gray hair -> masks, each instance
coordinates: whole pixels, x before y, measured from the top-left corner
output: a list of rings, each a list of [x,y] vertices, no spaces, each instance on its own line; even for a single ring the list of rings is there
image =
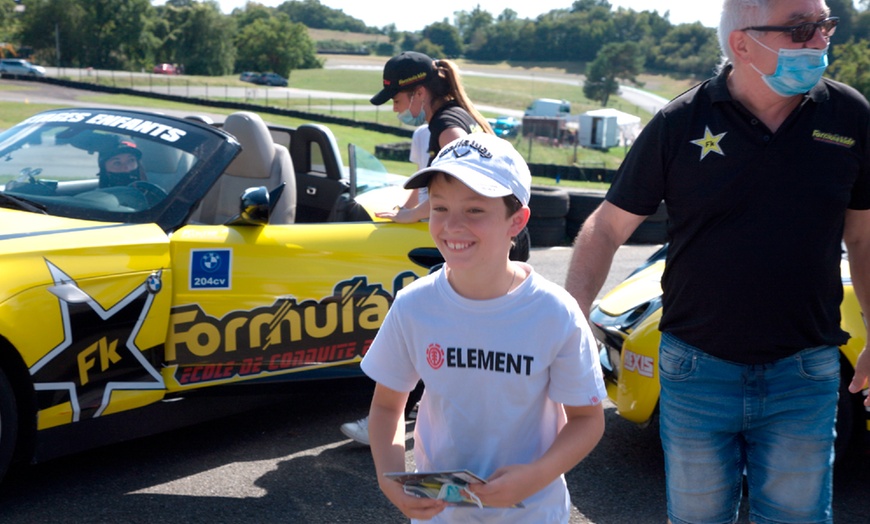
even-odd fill
[[[729,44],[729,37],[732,32],[751,26],[764,25],[767,21],[773,3],[777,0],[724,0],[718,31],[718,36],[722,58],[719,68],[720,72],[726,66],[733,62],[734,56]]]

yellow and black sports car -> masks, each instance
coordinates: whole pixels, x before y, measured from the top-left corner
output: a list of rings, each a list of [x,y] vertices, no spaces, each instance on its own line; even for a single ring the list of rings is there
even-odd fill
[[[398,291],[442,261],[424,224],[398,224],[373,218],[406,198],[400,177],[389,175],[371,155],[350,146],[350,167],[344,168],[332,133],[324,126],[307,124],[294,129],[267,126],[257,114],[239,111],[217,126],[198,118],[181,119],[134,111],[80,108],[39,113],[0,134],[0,270],[5,277],[0,285],[0,476],[14,457],[34,461],[160,429],[142,422],[141,415],[192,390],[254,382],[275,382],[360,375],[358,365]],[[82,437],[96,428],[97,437]]]
[[[658,328],[662,314],[661,281],[668,247],[667,243],[630,275],[594,305],[590,315],[590,321],[599,344],[600,358],[609,398],[615,403],[619,414],[626,419],[644,426],[656,417],[660,393],[658,359],[661,334]],[[841,380],[838,410],[836,451],[841,459],[851,447],[858,449],[866,448],[870,434],[870,412],[864,409],[862,394],[850,394],[847,388],[852,378],[856,361],[866,341],[866,325],[852,286],[848,261],[844,258],[841,264],[841,272],[844,294],[841,306],[841,327],[852,336],[847,344],[840,347],[841,363]]]

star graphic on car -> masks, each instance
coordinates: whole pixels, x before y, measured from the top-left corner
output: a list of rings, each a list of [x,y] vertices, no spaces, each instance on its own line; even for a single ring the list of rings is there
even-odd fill
[[[45,260],[54,283],[48,290],[57,297],[61,313],[64,339],[30,368],[38,398],[40,410],[69,403],[73,422],[86,418],[96,418],[102,415],[108,406],[115,391],[147,390],[166,389],[162,377],[135,342],[137,336],[146,318],[154,298],[156,280],[160,278],[159,273],[149,276],[138,286],[115,304],[106,309],[79,287],[74,280],[51,262]]]
[[[715,135],[710,130],[708,126],[705,126],[705,130],[703,138],[690,141],[693,144],[701,147],[700,161],[702,160],[711,152],[716,153],[720,155],[725,156],[724,152],[720,146],[720,142],[727,133],[725,132]]]

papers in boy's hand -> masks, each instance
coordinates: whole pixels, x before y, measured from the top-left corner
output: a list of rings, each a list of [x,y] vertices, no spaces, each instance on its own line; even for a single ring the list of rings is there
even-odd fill
[[[460,506],[484,507],[479,498],[466,487],[470,484],[479,483],[485,483],[486,481],[468,470],[456,470],[454,471],[422,472],[411,473],[405,472],[386,473],[385,476],[403,485],[404,493],[423,498],[440,499],[445,500],[453,505]],[[521,503],[513,507],[521,508],[525,506]]]

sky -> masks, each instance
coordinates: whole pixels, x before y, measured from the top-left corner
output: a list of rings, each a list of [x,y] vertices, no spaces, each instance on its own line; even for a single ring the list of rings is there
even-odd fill
[[[322,4],[334,9],[341,9],[344,13],[361,20],[367,25],[380,28],[394,22],[399,31],[417,31],[432,23],[447,19],[452,24],[455,11],[472,11],[477,5],[494,16],[498,16],[504,9],[509,8],[516,12],[519,18],[534,18],[555,9],[567,9],[573,4],[573,0],[434,0],[420,2],[390,2],[390,8],[384,8],[385,2],[370,2],[358,0],[318,0]],[[663,16],[666,11],[670,12],[669,20],[674,24],[691,23],[697,21],[708,27],[718,26],[722,0],[660,0],[653,2],[646,0],[609,0],[614,10],[619,7],[629,8],[637,11],[656,10]],[[226,15],[236,8],[245,6],[247,0],[217,0]],[[271,7],[279,6],[284,0],[256,0],[261,4]],[[158,0],[154,4],[164,3]]]

